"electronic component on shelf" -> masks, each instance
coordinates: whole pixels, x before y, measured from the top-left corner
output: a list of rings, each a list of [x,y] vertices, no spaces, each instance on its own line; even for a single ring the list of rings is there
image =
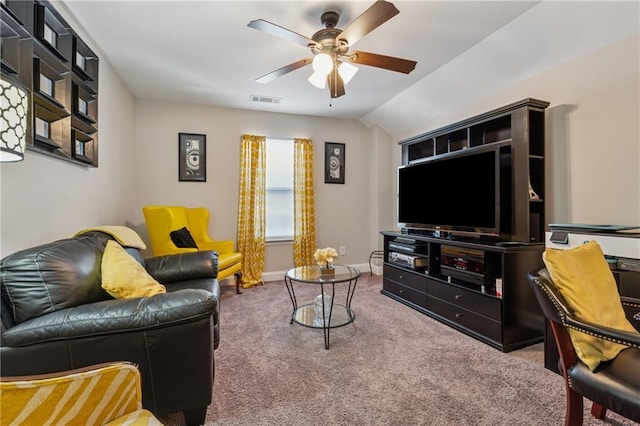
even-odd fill
[[[441,265],[447,267],[459,270],[472,272],[480,274],[484,274],[484,252],[480,250],[443,245],[441,249]]]
[[[416,244],[416,240],[411,238],[399,237],[397,237],[393,239],[393,241],[401,244],[410,245],[414,245]]]
[[[406,244],[395,241],[389,243],[389,248],[395,250],[411,253],[428,254],[428,246],[425,242],[425,244],[416,243],[412,244]]]
[[[401,253],[397,252],[389,252],[389,261],[400,265],[414,269],[424,269],[428,267],[428,258],[419,256],[415,256]]]
[[[454,278],[460,279],[472,283],[480,285],[484,285],[484,276],[485,268],[483,251],[469,248],[464,248],[453,246],[442,245],[441,252],[441,266],[442,274]]]
[[[618,258],[617,261],[617,268],[621,270],[625,270],[629,271],[640,272],[640,259],[639,259]]]

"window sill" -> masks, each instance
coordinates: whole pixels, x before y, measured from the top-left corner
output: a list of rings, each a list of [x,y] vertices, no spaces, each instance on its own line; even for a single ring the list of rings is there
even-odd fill
[[[293,244],[293,238],[289,237],[283,237],[279,238],[275,237],[277,238],[272,238],[265,241],[266,245],[286,245]]]

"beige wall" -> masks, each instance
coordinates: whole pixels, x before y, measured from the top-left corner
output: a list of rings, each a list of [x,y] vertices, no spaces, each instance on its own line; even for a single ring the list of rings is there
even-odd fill
[[[369,165],[369,172],[371,176],[369,208],[371,212],[371,220],[369,224],[369,237],[371,250],[380,250],[383,246],[383,239],[379,232],[383,230],[390,230],[396,227],[392,206],[396,204],[394,185],[395,179],[394,152],[399,151],[388,134],[378,127],[373,127],[369,129],[371,144],[371,149],[376,153]]]
[[[339,258],[339,262],[351,264],[365,262],[371,249],[369,237],[371,216],[381,207],[372,208],[371,197],[376,181],[371,164],[376,164],[377,145],[391,145],[389,137],[384,141],[372,130],[364,128],[358,121],[299,116],[194,105],[139,100],[136,105],[137,128],[135,138],[137,181],[137,210],[132,219],[139,232],[146,238],[141,207],[149,204],[200,206],[209,207],[212,217],[210,232],[213,238],[235,240],[237,231],[239,161],[240,136],[245,133],[277,137],[306,137],[313,140],[315,152],[315,184],[318,246],[346,246],[346,255]],[[179,132],[207,134],[207,183],[179,182],[177,172],[177,145]],[[346,181],[345,185],[324,183],[324,141],[346,143]],[[294,264],[291,244],[280,244],[267,247],[265,272],[286,270]]]
[[[594,223],[640,225],[640,42],[637,34],[560,65],[492,95],[467,107],[458,109],[430,122],[421,123],[396,139],[400,140],[529,97],[550,101],[546,114],[547,223]]]

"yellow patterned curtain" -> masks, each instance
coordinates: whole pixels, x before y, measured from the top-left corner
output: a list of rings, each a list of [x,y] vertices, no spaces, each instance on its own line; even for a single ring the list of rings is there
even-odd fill
[[[246,288],[256,285],[262,285],[261,276],[264,269],[265,259],[265,208],[266,176],[266,137],[244,134],[241,140],[240,189],[239,200],[238,225],[238,248],[243,257],[243,267],[242,286]]]
[[[313,145],[311,139],[295,138],[294,141],[294,265],[298,266],[314,264],[313,254],[316,248],[315,206],[313,162]]]

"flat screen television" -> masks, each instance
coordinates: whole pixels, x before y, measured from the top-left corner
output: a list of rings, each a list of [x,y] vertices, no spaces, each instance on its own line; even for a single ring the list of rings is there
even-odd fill
[[[510,194],[510,188],[506,191],[501,191],[501,170],[510,167],[510,155],[501,155],[501,149],[497,149],[460,151],[414,164],[398,167],[398,223],[401,228],[410,229],[422,229],[498,237],[505,229],[501,229],[501,195]],[[506,174],[506,185],[511,180]]]

